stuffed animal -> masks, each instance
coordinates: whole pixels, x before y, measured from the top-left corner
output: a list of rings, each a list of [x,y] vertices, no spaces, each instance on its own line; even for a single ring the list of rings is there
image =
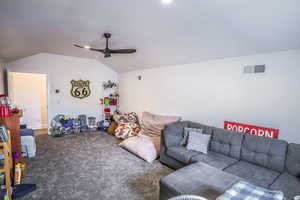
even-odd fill
[[[107,129],[110,125],[110,121],[106,120],[102,120],[100,123],[99,128],[99,130],[106,131]]]
[[[117,87],[117,84],[114,82],[110,80],[108,81],[103,83],[103,88],[105,89]]]

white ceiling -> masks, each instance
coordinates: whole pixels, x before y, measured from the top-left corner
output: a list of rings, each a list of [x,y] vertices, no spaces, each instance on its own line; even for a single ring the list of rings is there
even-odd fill
[[[170,65],[191,63],[211,59],[246,55],[300,48],[300,0],[294,0],[198,0],[176,0],[170,5],[164,5],[158,0],[20,0],[0,0],[0,58],[10,61],[38,53],[43,52],[74,56],[87,57],[96,59],[119,72],[128,71],[138,69]],[[104,47],[104,41],[101,35],[105,32],[111,32],[113,36],[110,44],[112,48],[137,48],[137,53],[132,55],[114,55],[110,58],[104,59],[102,54],[75,48],[71,45],[75,42],[83,44],[88,44],[96,48]]]

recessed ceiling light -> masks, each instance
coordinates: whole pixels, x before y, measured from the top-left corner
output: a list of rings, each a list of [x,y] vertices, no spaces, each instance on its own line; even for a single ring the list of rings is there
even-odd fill
[[[173,2],[173,0],[162,0],[162,3],[165,4],[169,4]]]
[[[90,49],[91,47],[87,45],[85,45],[84,48],[86,49]]]

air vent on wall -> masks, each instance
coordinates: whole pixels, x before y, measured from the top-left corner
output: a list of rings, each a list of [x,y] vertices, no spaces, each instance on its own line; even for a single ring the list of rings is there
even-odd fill
[[[244,73],[264,73],[265,71],[265,67],[266,69],[265,65],[247,65],[249,66],[245,66],[244,69]]]

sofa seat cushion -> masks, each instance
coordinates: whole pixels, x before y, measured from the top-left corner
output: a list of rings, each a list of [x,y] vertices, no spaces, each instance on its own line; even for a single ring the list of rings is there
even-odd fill
[[[179,146],[175,146],[167,149],[166,154],[171,157],[183,163],[188,164],[192,161],[191,160],[192,157],[197,155],[201,153],[196,151],[186,149],[185,147]]]
[[[204,197],[208,199],[215,199],[222,194],[235,183],[242,179],[236,176],[215,168],[203,163],[195,163],[189,165],[174,172],[160,179],[160,200],[166,200],[178,195],[187,194],[198,195]]]
[[[294,199],[295,196],[299,196],[300,194],[300,179],[299,179],[294,176],[292,176],[287,173],[282,173],[271,186],[270,189],[275,190],[279,190],[283,192],[286,198],[290,199]]]
[[[265,188],[269,188],[269,187],[280,174],[280,173],[257,165],[242,161],[240,161],[223,170],[225,171],[245,179],[249,182],[255,185],[260,186]]]
[[[191,162],[202,162],[207,164],[211,166],[222,170],[235,163],[239,161],[235,159],[224,155],[222,154],[217,153],[210,151],[209,150],[208,154],[201,154],[194,156],[191,158]]]

